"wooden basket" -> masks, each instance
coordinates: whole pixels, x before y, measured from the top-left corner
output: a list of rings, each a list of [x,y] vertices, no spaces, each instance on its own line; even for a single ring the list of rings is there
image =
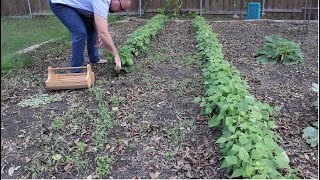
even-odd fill
[[[95,78],[94,77],[94,73],[91,68],[90,64],[86,65],[88,66],[76,67],[72,67],[56,68],[48,67],[48,78],[45,83],[48,90],[54,90],[69,89],[73,89],[90,88],[94,83]],[[84,73],[76,73],[58,74],[54,73],[54,70],[69,70],[71,69],[86,69],[88,70]]]

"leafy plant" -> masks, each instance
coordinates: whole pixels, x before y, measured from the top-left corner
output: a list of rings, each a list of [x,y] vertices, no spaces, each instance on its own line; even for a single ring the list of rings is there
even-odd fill
[[[97,175],[101,176],[103,175],[107,175],[111,174],[110,165],[110,164],[114,159],[114,157],[112,156],[104,156],[100,157],[97,157],[96,160],[96,166],[97,164],[96,171]]]
[[[52,95],[46,94],[37,94],[39,95],[30,96],[20,102],[18,105],[24,107],[38,108],[42,106],[53,102],[62,101],[62,97],[57,94]]]
[[[286,39],[274,35],[272,36],[268,36],[266,37],[267,41],[267,44],[256,52],[257,56],[256,61],[265,64],[273,64],[277,62],[282,62],[285,64],[292,64],[303,63],[304,61],[303,55],[301,51],[300,45]]]
[[[231,173],[231,178],[251,178],[256,179],[261,178],[265,179],[270,178],[292,178],[295,171],[289,167],[289,159],[283,148],[279,147],[276,142],[280,137],[270,130],[277,127],[272,116],[277,109],[269,106],[268,104],[259,102],[248,92],[248,86],[246,82],[241,80],[240,73],[224,60],[221,43],[220,45],[216,34],[212,32],[211,27],[206,22],[204,18],[198,16],[194,19],[193,24],[197,34],[196,39],[198,43],[196,46],[198,52],[206,63],[206,67],[202,70],[204,78],[204,85],[206,90],[203,97],[196,98],[195,102],[199,103],[203,109],[202,114],[208,117],[208,127],[220,127],[222,130],[222,135],[217,141],[224,157],[221,167],[226,169],[227,172]],[[279,169],[285,169],[285,171],[279,171]],[[280,172],[288,172],[284,175]]]
[[[166,16],[160,14],[151,18],[148,22],[148,23],[143,26],[132,33],[125,43],[125,45],[120,46],[118,50],[120,55],[122,66],[125,71],[129,71],[131,66],[133,65],[133,56],[137,56],[142,53],[146,53],[148,50],[147,46],[149,45],[151,41],[156,35],[159,31],[161,29],[164,27],[165,23]],[[108,59],[112,59],[112,56],[110,52],[107,53]],[[114,66],[114,61],[109,61],[108,60],[109,64]]]
[[[318,144],[318,133],[319,121],[318,121],[313,124],[313,125],[317,127],[318,128],[312,127],[306,127],[303,131],[303,136],[302,136],[311,147],[316,147]]]
[[[160,14],[151,18],[148,22],[148,23],[132,33],[130,37],[126,42],[126,44],[131,53],[136,56],[148,50],[147,46],[156,35],[160,29],[164,28],[166,16]]]

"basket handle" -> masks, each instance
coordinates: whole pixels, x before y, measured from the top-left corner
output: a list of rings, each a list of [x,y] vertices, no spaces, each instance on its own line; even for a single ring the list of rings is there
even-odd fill
[[[87,69],[87,66],[81,66],[79,67],[70,67],[56,68],[51,68],[51,70],[64,70],[77,69]]]

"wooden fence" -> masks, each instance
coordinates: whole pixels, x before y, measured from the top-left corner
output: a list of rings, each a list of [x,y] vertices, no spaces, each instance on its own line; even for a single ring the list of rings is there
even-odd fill
[[[293,13],[300,14],[303,18],[303,13],[305,8],[306,2],[311,2],[312,10],[312,19],[318,19],[318,0],[202,0],[203,14],[231,14],[235,13],[240,14],[245,14],[246,10],[246,4],[249,2],[260,2],[262,6],[264,1],[264,12],[268,14],[281,13]],[[43,14],[47,14],[51,12],[48,4],[48,0],[1,0],[1,16],[23,16]],[[132,0],[132,5],[128,12],[134,13],[138,13],[141,6],[141,11],[142,12],[157,12],[159,8],[164,7],[166,0],[141,0],[141,4],[140,6],[139,0]],[[182,0],[182,11],[199,11],[200,7],[200,0]]]

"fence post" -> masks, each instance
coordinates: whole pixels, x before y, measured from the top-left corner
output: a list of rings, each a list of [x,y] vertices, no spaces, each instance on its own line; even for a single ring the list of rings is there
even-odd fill
[[[27,0],[28,4],[29,12],[30,17],[32,18],[32,11],[31,7],[30,0]]]
[[[202,0],[200,0],[200,16],[202,16]]]
[[[141,10],[142,12],[141,7],[141,3],[142,5],[141,0],[139,0],[139,16],[142,16],[142,13]]]
[[[262,16],[266,15],[265,14],[265,0],[263,0],[262,7]]]

